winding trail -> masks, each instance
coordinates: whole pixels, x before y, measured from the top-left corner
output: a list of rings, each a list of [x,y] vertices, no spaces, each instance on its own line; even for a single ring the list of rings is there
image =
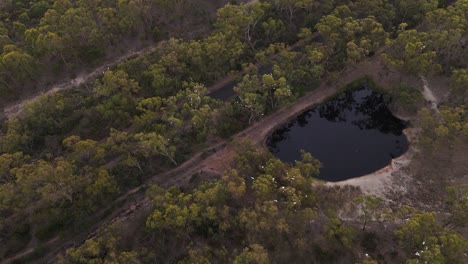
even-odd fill
[[[37,101],[41,96],[53,94],[58,92],[78,88],[82,85],[87,83],[103,75],[106,70],[128,59],[133,56],[137,56],[153,52],[159,48],[161,41],[148,47],[128,52],[100,66],[89,72],[79,74],[76,78],[60,81],[37,93],[29,96],[11,104],[7,104],[3,109],[3,117],[9,118],[18,116],[21,112],[23,108],[27,103]],[[239,1],[247,4],[255,3],[258,0],[243,0]],[[195,31],[191,31],[192,35]],[[229,81],[229,78],[224,81]],[[228,4],[228,1],[224,2]]]
[[[111,67],[112,67],[131,57],[153,52],[158,48],[161,42],[159,42],[152,46],[141,49],[137,51],[132,51],[125,54],[109,62],[102,65],[88,73],[79,74],[76,78],[72,79],[68,79],[64,81],[57,83],[47,88],[43,91],[28,97],[28,98],[22,100],[11,105],[7,105],[4,109],[4,116],[8,118],[14,117],[18,116],[23,108],[27,103],[36,101],[42,96],[46,95],[55,94],[55,93],[76,88],[93,80],[104,74],[105,71]]]

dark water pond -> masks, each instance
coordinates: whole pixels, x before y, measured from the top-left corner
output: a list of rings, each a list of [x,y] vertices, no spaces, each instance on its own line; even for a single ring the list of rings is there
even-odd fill
[[[236,95],[236,92],[233,90],[234,86],[239,82],[236,80],[232,80],[220,88],[208,94],[208,96],[213,97],[211,98],[217,99],[223,101],[227,101]]]
[[[304,112],[291,122],[271,135],[267,143],[271,152],[283,161],[290,162],[301,159],[300,154],[301,149],[309,152],[323,164],[318,178],[329,181],[340,181],[368,174],[378,170],[389,164],[391,160],[403,154],[408,149],[408,141],[402,130],[406,127],[405,123],[392,115],[388,108],[384,95],[364,87],[357,90],[350,90],[327,102],[311,110]]]
[[[222,101],[228,101],[237,95],[233,88],[237,85],[239,81],[237,80],[232,80],[221,87],[215,91],[212,92],[207,95],[211,97]],[[266,66],[260,66],[257,73],[260,77],[261,76],[265,74],[271,74],[273,68],[270,64]],[[323,42],[323,39],[319,34],[312,39],[312,41],[319,42]],[[303,47],[299,46],[295,46],[295,47],[290,50],[296,52],[301,52]]]
[[[237,95],[238,94],[234,91],[234,87],[238,84],[239,80],[232,80],[221,87],[215,91],[212,92],[207,95],[215,99],[217,99],[223,101],[227,101],[231,99]],[[272,66],[263,66],[258,69],[258,75],[262,76],[262,75],[266,74],[270,74],[272,71]]]

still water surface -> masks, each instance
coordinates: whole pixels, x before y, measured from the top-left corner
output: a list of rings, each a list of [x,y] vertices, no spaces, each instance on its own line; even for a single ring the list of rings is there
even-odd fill
[[[402,131],[406,126],[405,122],[393,116],[389,110],[384,95],[364,87],[357,90],[348,90],[337,97],[313,109],[303,113],[290,123],[274,132],[269,138],[267,143],[270,150],[276,156],[286,162],[293,162],[300,159],[300,150],[302,149],[309,152],[321,162],[322,166],[320,174],[318,178],[329,181],[340,181],[368,174],[378,170],[389,164],[391,160],[407,152],[408,142]]]

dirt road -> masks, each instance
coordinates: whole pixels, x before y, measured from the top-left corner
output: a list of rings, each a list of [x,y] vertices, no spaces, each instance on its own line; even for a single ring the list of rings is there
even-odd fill
[[[91,81],[102,75],[108,69],[131,57],[153,52],[159,47],[159,42],[153,46],[148,47],[137,51],[132,51],[127,53],[92,70],[91,72],[79,74],[76,78],[63,81],[52,86],[39,93],[33,95],[19,102],[17,102],[11,105],[7,105],[4,109],[4,115],[8,118],[17,116],[21,111],[24,105],[30,102],[33,102],[37,100],[42,96],[76,88],[83,84]]]
[[[51,263],[55,262],[56,255],[62,254],[67,248],[79,246],[86,240],[96,236],[100,228],[112,223],[131,221],[150,209],[151,205],[150,201],[144,194],[144,190],[150,185],[155,183],[164,187],[173,186],[187,186],[194,173],[205,172],[215,175],[222,175],[225,170],[229,168],[236,150],[226,142],[220,141],[205,149],[194,154],[192,158],[170,171],[163,174],[155,175],[144,184],[139,187],[129,191],[116,200],[109,208],[119,208],[108,216],[96,223],[95,227],[90,229],[89,234],[77,237],[72,241],[56,241],[48,245],[54,250],[46,257]],[[385,87],[396,80],[401,80],[402,76],[397,73],[390,73],[378,56],[349,68],[341,72],[334,82],[322,82],[320,87],[308,93],[293,104],[285,107],[275,113],[268,116],[235,135],[234,138],[246,137],[256,143],[264,144],[266,138],[272,130],[286,123],[300,113],[322,102],[327,98],[336,94],[339,88],[352,81],[369,75],[379,86]]]
[[[63,252],[67,248],[81,245],[87,239],[94,237],[98,232],[99,227],[111,223],[131,221],[139,216],[143,212],[147,212],[151,206],[150,200],[141,192],[148,186],[155,183],[164,187],[173,186],[187,186],[194,174],[201,172],[205,172],[209,174],[222,175],[224,171],[230,167],[232,159],[235,154],[235,149],[226,142],[218,142],[213,145],[197,153],[190,159],[182,164],[178,167],[166,173],[154,176],[145,184],[136,189],[130,191],[123,195],[119,200],[119,210],[99,223],[87,236],[77,240],[73,243],[67,243],[56,252]],[[346,70],[341,73],[337,81],[329,83],[323,82],[321,86],[298,100],[292,105],[285,107],[277,112],[253,124],[248,128],[236,134],[233,138],[238,138],[245,137],[259,144],[263,144],[269,133],[276,128],[286,123],[300,113],[322,102],[328,97],[332,96],[345,84],[356,79],[368,76],[375,78],[379,77],[383,81],[378,83],[384,83],[393,77],[377,76],[383,74],[386,70],[379,58],[374,58]]]
[[[108,69],[124,61],[133,56],[136,56],[153,52],[158,48],[161,42],[158,42],[151,46],[138,50],[130,51],[114,59],[113,59],[94,69],[89,72],[79,74],[76,78],[64,80],[44,89],[40,92],[23,99],[21,101],[6,105],[3,110],[3,116],[7,118],[13,117],[17,116],[28,102],[33,102],[37,100],[42,96],[76,88],[83,84],[91,81],[102,75]],[[257,1],[255,0],[246,0],[244,1],[239,1],[249,4]],[[229,1],[225,1],[226,4]]]

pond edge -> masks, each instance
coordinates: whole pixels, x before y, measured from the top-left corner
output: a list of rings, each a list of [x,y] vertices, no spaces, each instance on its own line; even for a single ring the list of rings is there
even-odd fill
[[[392,173],[399,170],[410,162],[416,150],[413,143],[415,142],[419,129],[410,126],[410,122],[411,118],[402,116],[389,109],[393,116],[407,123],[408,127],[402,130],[402,132],[405,136],[408,142],[408,148],[403,154],[396,158],[392,159],[388,165],[374,172],[342,181],[334,182],[318,179],[317,182],[321,182],[329,186],[341,186],[348,185],[357,186],[363,188],[362,184],[357,184],[352,182],[358,181],[362,181],[371,177],[376,178],[373,180],[379,180],[379,175],[383,175],[385,173]],[[292,114],[286,119],[267,130],[260,143],[261,147],[266,148],[269,152],[268,142],[275,131],[286,126],[300,115],[330,100],[332,100],[346,91],[351,90],[358,89],[365,85],[370,89],[385,94],[383,95],[388,95],[388,90],[378,86],[369,76],[365,76],[365,77],[357,79],[346,84],[335,90],[333,94],[326,96],[320,100],[312,102],[311,104]],[[404,165],[397,167],[397,163],[403,163]]]

